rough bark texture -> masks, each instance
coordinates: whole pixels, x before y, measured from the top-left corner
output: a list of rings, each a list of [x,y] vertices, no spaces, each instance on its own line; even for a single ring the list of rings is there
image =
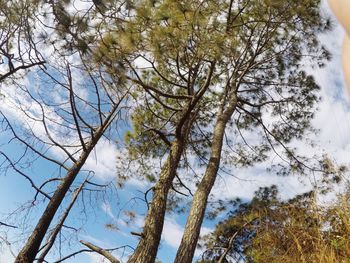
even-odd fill
[[[194,195],[189,215],[186,224],[184,232],[174,263],[191,263],[193,258],[200,233],[200,231],[206,208],[208,197],[215,182],[220,164],[221,154],[226,125],[233,113],[236,107],[236,97],[234,97],[226,110],[219,112],[214,129],[211,150],[211,155],[204,176],[199,185]]]
[[[212,62],[206,80],[203,86],[192,99],[187,109],[185,109],[177,125],[176,132],[176,140],[172,143],[169,156],[161,172],[160,178],[153,189],[153,198],[146,217],[142,237],[133,255],[129,258],[128,263],[154,263],[155,261],[163,229],[165,214],[167,206],[167,202],[168,194],[175,176],[186,142],[187,137],[199,108],[195,111],[195,107],[208,89],[210,85],[216,62]]]
[[[142,237],[135,251],[128,261],[128,263],[154,263],[155,261],[162,233],[167,203],[168,193],[171,187],[176,174],[176,170],[180,161],[184,146],[184,140],[172,142],[170,153],[166,162],[163,167],[159,180],[153,189],[153,199],[149,206],[149,210],[145,222]]]

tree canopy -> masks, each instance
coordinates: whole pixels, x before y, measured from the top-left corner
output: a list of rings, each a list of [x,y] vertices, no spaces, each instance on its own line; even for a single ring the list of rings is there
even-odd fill
[[[145,213],[144,224],[140,233],[132,233],[140,238],[127,262],[154,263],[157,257],[167,211],[183,206],[189,209],[182,239],[175,259],[176,263],[188,263],[192,262],[212,188],[221,172],[264,164],[270,171],[281,175],[318,173],[335,175],[339,171],[325,165],[326,157],[308,158],[299,154],[293,143],[304,140],[313,129],[311,123],[320,100],[319,87],[310,69],[323,67],[331,55],[319,40],[319,34],[327,32],[331,29],[329,20],[321,11],[319,0],[295,1],[273,0],[242,1],[238,0],[202,1],[147,0],[131,1],[94,0],[90,1],[11,1],[15,9],[0,1],[0,12],[5,17],[0,21],[1,34],[0,55],[6,72],[0,74],[0,81],[11,79],[13,90],[3,89],[5,100],[12,103],[20,117],[14,118],[14,112],[0,107],[3,130],[10,142],[15,141],[22,147],[23,154],[16,158],[1,150],[2,167],[15,171],[28,181],[35,193],[31,208],[38,204],[38,195],[43,205],[20,250],[15,262],[45,262],[65,224],[79,198],[84,205],[84,192],[101,192],[109,186],[124,186],[130,179],[142,181],[150,189],[144,190]],[[241,255],[254,262],[264,256],[258,247],[268,240],[258,241],[257,230],[250,228],[262,225],[255,215],[267,210],[265,218],[276,217],[276,226],[296,216],[277,197],[277,189],[261,189],[249,205],[241,204],[229,218],[218,226],[217,231],[237,232],[234,239],[222,241],[231,244],[226,253],[234,257]],[[94,180],[88,162],[100,144],[106,141],[116,142],[119,153],[115,164],[117,171],[115,180],[107,185]],[[38,159],[53,164],[60,171],[38,178],[24,171]],[[82,239],[81,243],[90,252],[98,253],[112,262],[120,262],[114,252]],[[307,212],[309,208],[301,197],[294,200],[300,210]],[[220,258],[222,250],[212,250],[205,260]],[[270,233],[276,241],[282,232]],[[227,229],[230,220],[235,221],[234,228]],[[18,70],[23,70],[23,75],[14,75]],[[248,216],[252,222],[243,222]],[[303,224],[310,219],[300,219]],[[88,252],[83,249],[77,253]]]
[[[315,192],[308,192],[286,201],[281,200],[278,195],[278,190],[275,186],[267,188],[259,188],[251,202],[239,204],[237,209],[233,210],[224,221],[218,224],[214,232],[205,238],[205,251],[200,262],[292,262],[346,262],[349,256],[349,245],[346,237],[348,231],[349,217],[348,213],[349,207],[347,190],[341,194],[333,204],[318,205]]]

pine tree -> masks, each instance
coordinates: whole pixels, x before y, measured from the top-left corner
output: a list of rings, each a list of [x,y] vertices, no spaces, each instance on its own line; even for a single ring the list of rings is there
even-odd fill
[[[153,199],[150,204],[140,242],[129,262],[153,262],[157,253],[170,191],[178,178],[177,170],[186,166],[185,152],[195,156],[207,169],[197,187],[181,244],[177,254],[176,262],[191,262],[198,239],[209,195],[222,163],[222,152],[229,153],[228,146],[224,144],[225,132],[231,132],[237,139],[230,141],[231,152],[225,158],[225,164],[237,167],[254,165],[267,159],[269,152],[278,152],[277,148],[282,147],[282,154],[288,165],[281,173],[287,174],[290,170],[302,172],[307,167],[303,161],[288,145],[293,139],[301,139],[310,127],[319,88],[313,77],[303,69],[304,62],[321,67],[330,55],[319,43],[317,34],[329,29],[329,22],[320,15],[319,1],[205,1],[140,1],[133,5],[135,15],[124,23],[116,23],[116,30],[107,34],[100,47],[101,54],[96,59],[108,58],[113,66],[113,59],[117,59],[128,73],[125,77],[138,88],[136,108],[132,116],[134,131],[126,136],[130,146],[130,157],[139,161],[145,175],[154,182]],[[147,163],[147,159],[158,158],[166,154],[169,156],[158,175]],[[251,146],[246,141],[245,136],[250,133],[260,139]],[[140,60],[147,66],[140,65]]]
[[[349,256],[349,243],[346,237],[349,230],[349,218],[348,191],[341,193],[333,204],[323,205],[318,204],[316,199],[317,193],[313,191],[299,195],[287,201],[281,200],[276,185],[268,188],[260,188],[255,194],[254,198],[249,203],[241,203],[238,208],[229,213],[226,219],[221,222],[216,226],[215,231],[205,238],[205,246],[206,250],[198,262],[217,262],[221,263],[228,262],[306,262],[314,263],[319,262],[346,262]]]

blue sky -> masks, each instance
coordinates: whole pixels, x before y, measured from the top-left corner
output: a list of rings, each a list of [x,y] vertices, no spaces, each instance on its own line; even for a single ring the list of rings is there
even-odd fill
[[[140,191],[144,191],[149,185],[143,180],[138,181],[134,179],[126,184],[124,188],[120,189],[109,190],[105,196],[95,196],[84,209],[89,216],[85,217],[80,200],[68,219],[66,224],[78,227],[83,226],[83,230],[79,231],[78,236],[70,235],[71,231],[66,231],[62,239],[72,240],[71,244],[76,244],[79,239],[83,239],[105,248],[111,248],[126,245],[135,246],[138,238],[130,235],[130,231],[139,231],[143,224],[143,216],[146,210],[144,203],[138,199],[144,197]],[[333,58],[327,67],[313,72],[322,89],[321,94],[323,99],[319,106],[319,111],[314,121],[315,127],[320,129],[319,134],[312,136],[319,146],[319,153],[326,153],[340,164],[348,162],[350,155],[350,139],[348,135],[350,128],[350,111],[349,96],[346,90],[342,74],[340,57],[343,32],[341,28],[337,25],[331,34],[320,36],[325,45],[332,51]],[[283,177],[274,176],[267,173],[263,166],[246,169],[232,170],[236,177],[224,176],[219,178],[213,190],[214,199],[218,197],[227,199],[239,197],[248,201],[259,186],[278,185],[282,196],[287,198],[308,190],[313,183],[313,178]],[[10,170],[6,174],[0,169],[0,221],[7,214],[15,209],[20,205],[33,197],[33,191],[24,179]],[[102,140],[84,168],[95,172],[95,180],[100,183],[113,182],[117,172],[115,165],[117,156],[123,154],[114,141]],[[166,263],[172,261],[181,238],[183,228],[186,218],[186,214],[178,215],[170,212],[166,218],[162,242],[159,253],[159,259]],[[34,165],[25,171],[34,178],[50,176],[59,172],[56,167],[39,159]],[[1,132],[0,137],[0,150],[5,152],[12,156],[20,154],[22,148],[12,142],[8,143],[8,138]],[[82,254],[65,262],[98,262],[102,259],[94,254]],[[5,245],[0,253],[0,263],[14,262],[10,252]],[[29,219],[33,223],[44,207],[40,204],[31,212]],[[315,150],[303,144],[296,143],[303,153],[312,155]],[[126,261],[130,249],[120,250],[116,254],[122,262]],[[214,226],[214,222],[204,222],[202,233],[208,233]],[[62,248],[63,256],[82,248],[75,245],[68,249]],[[128,224],[124,223],[129,220],[127,210],[136,212],[135,219]],[[106,229],[105,224],[114,223],[119,228],[116,230]],[[17,232],[9,233],[9,240],[17,240]],[[13,217],[11,223],[21,223],[22,218]],[[17,253],[21,243],[13,245],[12,249]],[[59,153],[54,151],[50,155],[60,158]],[[23,117],[12,112],[14,119]],[[58,258],[59,248],[53,258]],[[324,203],[330,199],[323,199]],[[0,109],[6,107],[2,105]],[[0,235],[2,230],[0,225]]]

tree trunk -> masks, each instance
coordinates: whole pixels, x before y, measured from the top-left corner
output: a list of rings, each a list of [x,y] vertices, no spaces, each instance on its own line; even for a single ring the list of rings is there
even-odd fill
[[[135,251],[128,261],[128,263],[154,263],[155,261],[160,241],[164,223],[164,220],[167,204],[168,193],[171,187],[176,174],[176,172],[184,147],[184,140],[178,140],[173,142],[170,151],[170,153],[162,169],[159,181],[156,184],[153,189],[153,198],[151,204],[150,202],[148,213],[145,222],[142,237]]]
[[[211,149],[211,155],[204,175],[194,195],[189,215],[186,224],[184,232],[174,263],[191,263],[193,258],[200,233],[200,231],[206,208],[208,197],[215,182],[220,163],[223,141],[226,125],[235,110],[237,101],[235,95],[225,111],[220,111],[218,115],[214,130]]]
[[[70,188],[76,177],[85,163],[89,155],[94,148],[115,115],[114,115],[118,106],[116,104],[110,113],[103,123],[95,133],[92,137],[90,141],[85,147],[85,149],[76,162],[68,172],[61,182],[48,204],[27,242],[18,255],[14,263],[32,263],[35,259],[38,252],[41,244],[54,217],[58,209]]]
[[[28,240],[26,244],[20,252],[16,258],[15,263],[29,263],[33,262],[37,254],[40,247],[42,241],[58,209],[70,187],[75,179],[81,168],[84,164],[88,156],[88,152],[84,152],[76,163],[63,179],[61,184],[58,187],[47,206],[35,228]]]

